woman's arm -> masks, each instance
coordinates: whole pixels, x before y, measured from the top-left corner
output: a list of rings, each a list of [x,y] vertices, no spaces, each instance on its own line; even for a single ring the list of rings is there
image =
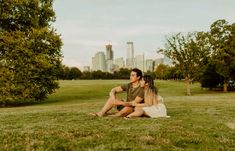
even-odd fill
[[[138,103],[134,101],[130,101],[132,102],[125,102],[132,106],[137,107],[144,107],[149,106],[147,104],[143,103]]]

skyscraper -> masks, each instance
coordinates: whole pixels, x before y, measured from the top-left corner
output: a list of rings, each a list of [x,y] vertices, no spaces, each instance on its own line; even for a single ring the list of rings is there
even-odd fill
[[[106,60],[113,60],[114,54],[113,55],[112,45],[108,44],[107,46],[106,44]]]
[[[123,57],[115,59],[115,63],[113,63],[119,67],[117,68],[124,68],[125,64]]]
[[[154,71],[154,61],[151,59],[147,59],[146,61],[145,72],[149,71],[152,72]]]
[[[126,67],[129,68],[133,68],[134,66],[134,49],[133,42],[127,42],[127,52]]]
[[[104,52],[97,52],[93,58],[92,59],[92,63],[93,71],[101,70],[102,71],[106,71],[106,67],[105,56]]]
[[[156,60],[155,58],[154,65],[154,70],[156,70],[158,66],[159,65],[163,63],[163,58],[157,58]]]
[[[145,66],[144,65],[145,63],[144,58],[144,54],[140,55],[137,55],[135,58],[135,67],[143,71],[145,71]]]
[[[108,72],[113,72],[113,62],[114,54],[112,49],[112,45],[108,44],[107,46],[106,44],[106,65],[107,69],[106,67],[107,71]]]
[[[95,57],[92,57],[92,70],[95,71],[96,71],[97,67],[97,62]]]

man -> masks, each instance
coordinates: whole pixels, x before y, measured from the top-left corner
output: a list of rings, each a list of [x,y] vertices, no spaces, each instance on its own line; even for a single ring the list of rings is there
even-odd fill
[[[143,101],[144,97],[144,89],[140,86],[140,82],[139,82],[142,78],[142,74],[141,70],[140,70],[136,68],[132,69],[130,76],[130,83],[120,86],[114,88],[110,91],[109,96],[110,96],[103,107],[99,112],[95,113],[90,113],[91,115],[96,116],[102,117],[103,116],[110,110],[114,107],[118,107],[116,108],[120,111],[114,115],[117,116],[125,116],[133,112],[133,107],[130,106],[126,103],[122,101],[116,97],[116,93],[120,93],[121,92],[126,91],[127,95],[127,100],[125,101],[129,102],[133,101],[137,103],[139,103]]]

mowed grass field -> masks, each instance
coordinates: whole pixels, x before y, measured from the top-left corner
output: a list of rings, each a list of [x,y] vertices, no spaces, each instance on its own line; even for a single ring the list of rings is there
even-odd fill
[[[235,151],[235,92],[231,92],[227,93],[211,91],[201,89],[198,83],[192,84],[192,96],[185,96],[184,89],[184,82],[180,81],[154,81],[159,89],[159,94],[163,96],[170,118],[160,118],[156,119],[146,118],[135,118],[127,120],[108,116],[100,118],[87,115],[90,112],[95,112],[100,109],[108,97],[109,92],[112,87],[127,83],[129,80],[76,80],[74,81],[60,81],[60,89],[43,103],[35,105],[29,106],[6,108],[0,108],[0,150],[30,150],[96,150],[100,151],[107,150],[148,150],[179,151],[183,150],[188,151]],[[118,96],[125,99],[125,94],[122,94]],[[115,113],[115,110],[110,111]]]

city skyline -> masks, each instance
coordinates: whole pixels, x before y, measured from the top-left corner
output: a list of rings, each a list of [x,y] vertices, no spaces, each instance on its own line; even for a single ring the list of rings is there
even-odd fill
[[[125,59],[124,57],[116,58],[114,56],[114,52],[111,44],[105,45],[106,51],[106,56],[104,51],[100,51],[96,52],[92,58],[92,63],[91,68],[88,66],[84,66],[83,72],[84,71],[96,71],[100,70],[100,71],[113,73],[115,71],[119,71],[121,67],[122,68],[129,68],[127,69],[137,68],[144,72],[148,71],[152,72],[157,68],[159,64],[172,65],[172,62],[165,56],[161,58],[149,59],[151,58],[145,58],[145,57],[144,53],[135,55],[134,43],[132,42],[126,42],[127,48],[126,50],[127,52],[127,56]]]
[[[232,7],[235,6],[235,1],[231,0],[227,0],[223,1],[219,0],[203,0],[193,1],[181,0],[175,1],[167,0],[163,1],[159,0],[148,0],[148,2],[141,0],[135,1],[137,0],[101,0],[97,1],[91,0],[74,0],[68,1],[62,0],[58,0],[54,2],[54,7],[56,15],[56,21],[53,25],[61,36],[64,44],[62,48],[64,58],[63,63],[68,66],[75,66],[81,69],[87,65],[91,66],[91,57],[98,51],[105,50],[104,46],[111,43],[115,52],[115,58],[127,57],[126,50],[126,42],[130,41],[134,41],[135,54],[140,54],[144,52],[146,58],[154,59],[160,57],[156,53],[156,49],[164,47],[165,40],[165,36],[180,32],[184,33],[196,31],[208,31],[211,24],[218,19],[225,19],[230,23],[235,23],[235,9]]]

